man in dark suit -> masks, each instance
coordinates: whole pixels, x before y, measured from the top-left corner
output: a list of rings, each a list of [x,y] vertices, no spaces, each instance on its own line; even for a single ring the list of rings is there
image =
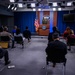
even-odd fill
[[[59,34],[58,33],[54,33],[52,37],[54,40],[55,41],[50,42],[47,47],[45,51],[46,51],[47,57],[47,61],[49,61],[53,62],[53,66],[55,66],[56,63],[54,62],[61,62],[59,61],[63,62],[67,62],[66,61],[65,55],[67,54],[67,45],[64,43],[60,41],[59,40]]]
[[[4,57],[5,63],[5,65],[7,65],[11,62],[9,60],[8,51],[6,50],[1,48],[1,45],[0,47],[0,59]]]

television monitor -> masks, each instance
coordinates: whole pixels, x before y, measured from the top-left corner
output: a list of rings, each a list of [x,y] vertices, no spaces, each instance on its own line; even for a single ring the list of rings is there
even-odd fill
[[[64,14],[63,17],[63,21],[66,22],[75,22],[75,14]]]

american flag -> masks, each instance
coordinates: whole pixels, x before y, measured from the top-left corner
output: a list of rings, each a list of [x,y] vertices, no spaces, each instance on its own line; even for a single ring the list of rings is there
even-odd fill
[[[35,19],[35,23],[34,24],[36,28],[36,31],[38,31],[39,25],[38,19]]]

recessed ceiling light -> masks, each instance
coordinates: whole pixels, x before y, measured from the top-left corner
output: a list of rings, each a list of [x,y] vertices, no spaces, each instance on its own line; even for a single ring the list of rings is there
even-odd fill
[[[53,8],[53,11],[56,11],[56,8]]]
[[[10,0],[10,2],[16,2],[14,0]]]
[[[41,8],[38,8],[38,11],[41,11]]]
[[[57,6],[57,2],[55,2],[54,1],[53,6]]]
[[[31,7],[35,7],[35,3],[31,3]]]
[[[33,7],[33,11],[36,11],[35,7],[34,9]]]
[[[58,8],[58,11],[61,11],[61,8]]]
[[[22,3],[19,3],[18,5],[19,7],[23,7]]]
[[[72,4],[72,2],[67,2],[67,6],[71,6]]]

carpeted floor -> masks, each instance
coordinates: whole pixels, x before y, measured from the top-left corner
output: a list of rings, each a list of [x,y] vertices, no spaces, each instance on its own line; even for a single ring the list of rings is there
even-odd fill
[[[0,62],[0,66],[1,64],[0,71],[0,75],[46,75],[46,69],[42,67],[45,67],[46,65],[46,58],[45,49],[47,45],[47,37],[43,36],[45,37],[41,36],[43,37],[39,36],[34,36],[33,38],[32,36],[31,42],[27,43],[29,42],[26,40],[25,41],[24,49],[23,50],[21,45],[16,45],[18,44],[14,45],[17,47],[13,49],[8,49],[9,55],[11,62],[12,63],[8,65],[10,66],[15,65],[15,67],[13,68],[8,69],[8,66],[4,66],[4,63],[3,58]],[[75,60],[75,53],[74,49],[75,49],[73,46],[72,48],[72,52],[69,52],[69,50],[67,56],[66,54],[67,59],[66,68],[66,75],[75,75],[75,70],[74,72],[75,68],[75,64],[74,66]],[[58,66],[56,68],[48,67],[48,75],[62,75],[62,68],[61,65],[59,69]],[[63,39],[60,40],[63,41]]]

